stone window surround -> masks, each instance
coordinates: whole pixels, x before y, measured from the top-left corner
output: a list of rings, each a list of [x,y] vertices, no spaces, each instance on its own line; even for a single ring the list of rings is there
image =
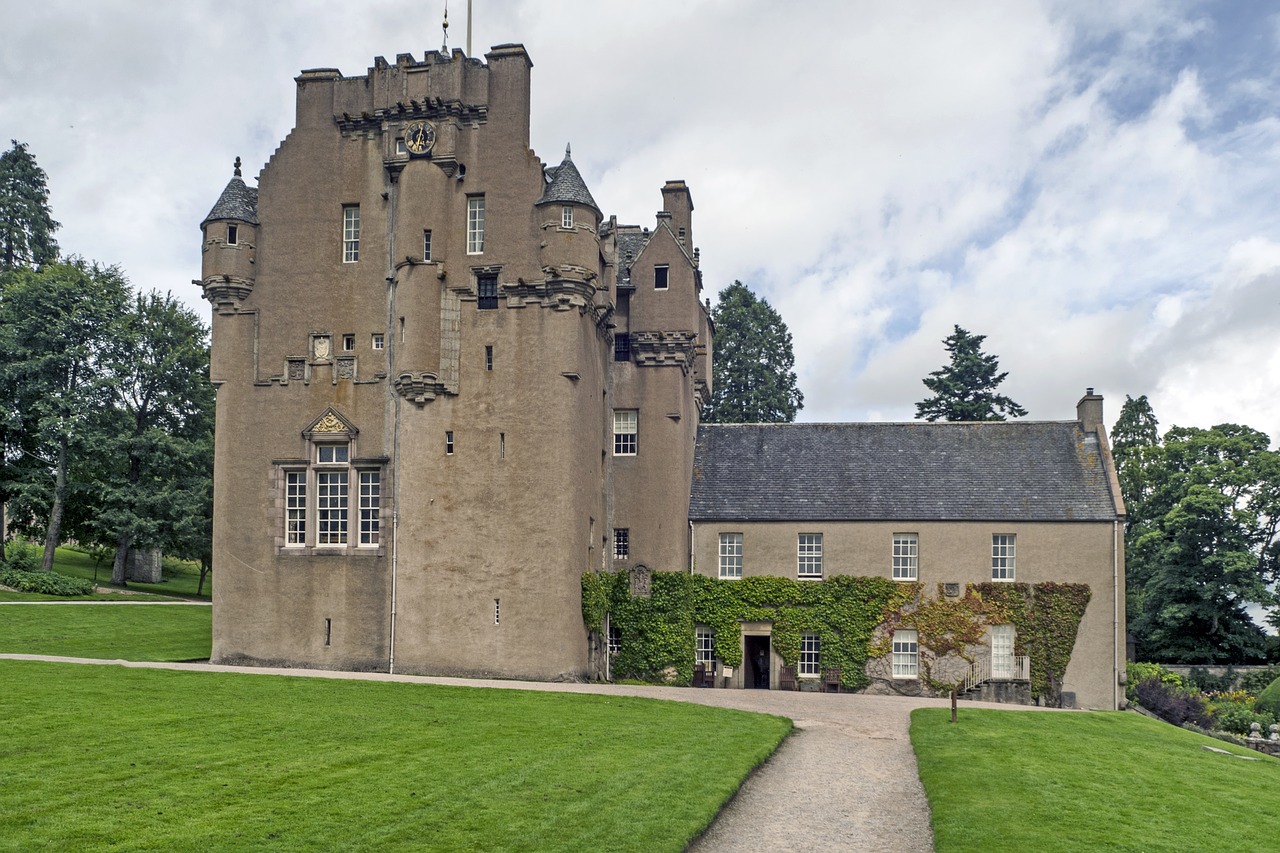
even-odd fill
[[[615,409],[613,413],[613,456],[638,456],[638,409]]]
[[[277,555],[385,556],[385,544],[380,540],[377,544],[359,545],[360,531],[359,481],[362,472],[377,472],[380,492],[379,521],[389,518],[388,494],[389,482],[388,457],[360,457],[356,455],[356,437],[352,432],[317,433],[307,435],[308,458],[272,459],[274,487],[277,498],[273,515],[273,525],[276,532],[276,551]],[[317,545],[315,539],[318,534],[317,511],[318,490],[316,480],[316,470],[348,470],[348,532],[346,544],[330,545]],[[288,497],[290,474],[304,473],[302,486],[305,502],[304,543],[288,544]],[[347,460],[339,462],[320,462],[320,447],[343,445],[348,449]],[[357,485],[354,501],[350,492],[353,481]]]

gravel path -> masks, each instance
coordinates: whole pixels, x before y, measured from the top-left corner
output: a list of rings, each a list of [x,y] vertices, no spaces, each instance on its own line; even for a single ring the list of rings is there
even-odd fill
[[[311,670],[89,659],[0,653],[0,659],[33,660],[179,670],[269,674],[349,680],[369,680],[648,697],[775,714],[793,719],[796,729],[777,752],[751,776],[705,834],[688,849],[693,853],[723,853],[727,851],[892,851],[896,853],[927,853],[933,849],[929,810],[908,736],[910,710],[919,707],[947,707],[948,700],[850,694],[787,693],[768,691],[485,680]],[[1011,706],[963,701],[959,713],[973,706],[1014,710]]]

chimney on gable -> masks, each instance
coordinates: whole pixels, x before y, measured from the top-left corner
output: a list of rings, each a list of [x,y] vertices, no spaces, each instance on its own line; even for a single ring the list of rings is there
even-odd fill
[[[1094,388],[1088,387],[1084,396],[1077,402],[1077,417],[1084,432],[1098,432],[1104,428],[1103,397],[1095,393]]]
[[[663,199],[663,210],[670,215],[670,225],[678,241],[690,252],[693,245],[691,222],[691,215],[694,207],[688,187],[684,180],[668,180],[662,189]]]

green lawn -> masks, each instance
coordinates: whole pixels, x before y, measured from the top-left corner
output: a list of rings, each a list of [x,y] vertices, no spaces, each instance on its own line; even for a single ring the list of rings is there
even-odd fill
[[[164,595],[195,598],[199,579],[199,565],[182,561],[165,558],[162,573],[164,580],[158,584],[146,584],[131,581],[127,583],[127,589]],[[69,547],[59,547],[55,553],[54,570],[60,574],[94,580],[96,567],[97,583],[104,586],[110,583],[112,565],[110,554],[99,567],[88,552]],[[200,599],[210,599],[212,592],[212,572],[206,578]]]
[[[0,606],[0,652],[146,661],[174,661],[207,659],[211,652],[211,606],[131,603],[127,604],[41,604]],[[21,596],[29,600],[37,596]]]
[[[931,804],[937,853],[1019,851],[1182,851],[1203,850],[1260,851],[1277,849],[1280,820],[1280,761],[1132,713],[1049,713],[962,709],[957,724],[950,724],[948,709],[919,709],[912,713],[911,737],[918,759],[920,776]],[[1263,760],[1246,761],[1200,749],[1205,744]]]
[[[5,721],[0,753],[0,849],[312,850],[679,851],[706,826],[752,768],[768,756],[792,726],[784,719],[696,705],[630,698],[235,674],[174,672],[0,660],[0,719]]]

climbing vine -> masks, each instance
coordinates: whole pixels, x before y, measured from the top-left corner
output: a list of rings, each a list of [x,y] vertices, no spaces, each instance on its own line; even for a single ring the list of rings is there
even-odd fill
[[[588,573],[582,577],[582,614],[589,631],[603,632],[606,619],[619,633],[620,643],[612,665],[614,677],[687,684],[692,678],[696,624],[705,625],[714,632],[715,653],[728,666],[742,666],[742,622],[771,622],[772,645],[787,666],[798,664],[802,635],[819,635],[821,668],[840,667],[842,686],[852,690],[867,687],[866,661],[889,654],[893,628],[908,627],[918,631],[922,679],[935,691],[951,688],[933,678],[933,663],[952,654],[972,662],[969,648],[983,643],[989,626],[1008,623],[1015,627],[1015,654],[1030,656],[1032,691],[1056,703],[1061,681],[1073,651],[1080,621],[1091,596],[1085,584],[980,583],[967,585],[963,597],[948,598],[940,587],[933,598],[925,596],[923,584],[897,582],[884,578],[838,576],[819,581],[800,581],[777,577],[750,577],[732,581],[681,573],[652,573],[649,597],[632,596],[628,573]]]

